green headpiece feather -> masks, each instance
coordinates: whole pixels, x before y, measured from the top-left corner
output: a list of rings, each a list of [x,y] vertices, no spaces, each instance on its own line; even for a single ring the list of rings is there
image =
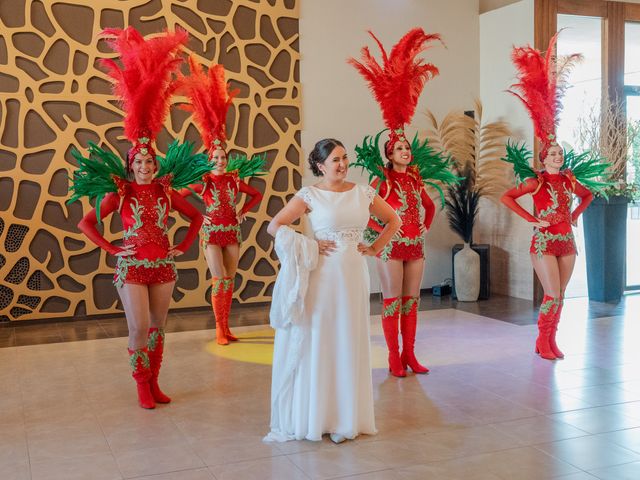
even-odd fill
[[[365,137],[361,145],[355,145],[356,161],[351,164],[351,167],[360,167],[363,171],[366,170],[369,174],[369,184],[375,178],[379,178],[378,190],[383,180],[384,181],[386,178],[384,172],[384,161],[380,153],[379,142],[380,136],[388,129],[384,129],[378,133],[375,137],[369,136]]]
[[[113,177],[119,177],[125,180],[127,176],[125,167],[120,157],[112,152],[103,149],[90,141],[88,145],[89,158],[84,157],[76,148],[72,149],[71,153],[78,163],[78,168],[70,178],[70,190],[72,194],[67,203],[71,203],[85,196],[96,201],[96,217],[100,224],[100,204],[105,195],[118,190]]]
[[[605,189],[615,184],[611,179],[608,170],[610,166],[610,162],[605,162],[603,158],[595,155],[588,151],[581,154],[577,154],[572,150],[564,151],[564,163],[562,168],[570,170],[573,174],[579,183],[592,192],[600,195],[608,199]]]
[[[431,186],[437,190],[441,199],[441,207],[444,208],[445,202],[445,195],[441,187],[437,182],[447,185],[456,185],[464,179],[452,172],[453,162],[450,156],[445,156],[428,145],[427,139],[421,142],[416,134],[413,139],[411,145],[411,150],[413,159],[410,165],[417,166],[421,177],[424,183]]]
[[[573,150],[565,150],[562,170],[570,170],[580,184],[591,191],[607,198],[605,189],[614,184],[608,171],[610,164],[600,157],[594,155],[588,151],[577,155]],[[512,164],[518,185],[524,182],[528,178],[536,178],[537,174],[530,165],[530,161],[533,156],[532,152],[527,148],[524,142],[520,145],[508,141],[506,147],[507,154],[502,160]]]
[[[411,143],[412,158],[411,166],[416,166],[424,183],[434,187],[438,192],[444,207],[445,195],[440,185],[435,182],[440,182],[446,185],[456,184],[463,179],[451,171],[452,163],[450,157],[446,157],[428,144],[428,140],[420,141],[416,133]],[[379,132],[375,137],[366,136],[361,144],[355,147],[357,160],[350,166],[361,168],[369,173],[369,183],[375,178],[380,178],[379,187],[386,178],[384,172],[385,164],[380,152],[379,139],[386,129]]]
[[[508,139],[506,147],[506,156],[501,159],[502,160],[512,164],[513,166],[515,176],[517,185],[524,183],[529,178],[536,178],[537,174],[530,165],[530,161],[533,156],[532,152],[526,147],[526,143],[524,142],[519,146],[517,142],[513,143]]]
[[[245,154],[235,154],[229,158],[226,169],[227,172],[237,171],[239,178],[243,179],[244,178],[258,176],[263,176],[268,174],[268,170],[266,168],[266,153],[258,155],[253,155],[250,160]]]
[[[189,185],[202,182],[203,176],[212,170],[213,166],[209,161],[206,153],[193,153],[194,144],[190,142],[180,143],[176,140],[169,145],[165,158],[159,155],[157,158],[159,165],[157,176],[158,178],[172,173],[171,188],[178,190],[189,187]]]

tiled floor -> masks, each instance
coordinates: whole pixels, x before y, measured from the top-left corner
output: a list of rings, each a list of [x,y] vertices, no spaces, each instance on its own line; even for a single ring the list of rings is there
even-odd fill
[[[115,317],[75,321],[65,320],[49,322],[19,321],[7,323],[0,323],[0,348],[6,347],[32,345],[122,337],[127,335],[127,326],[123,314]],[[476,302],[459,302],[452,300],[451,296],[435,297],[424,291],[420,304],[420,310],[429,311],[452,308],[519,325],[531,325],[537,321],[537,307],[533,302],[517,298],[498,295],[492,295],[490,299]],[[578,316],[582,318],[595,318],[622,315],[627,311],[640,308],[640,295],[626,295],[619,304],[589,302],[584,298],[568,299],[565,303],[565,316]],[[192,331],[214,328],[214,321],[209,309],[199,309],[195,311],[181,311],[169,313],[167,331],[172,332]],[[233,305],[230,321],[231,327],[269,324],[269,305],[254,306],[250,305]],[[379,314],[381,309],[381,301],[378,295],[372,295],[371,310],[372,314]]]
[[[575,302],[567,308],[558,339],[568,358],[557,362],[544,361],[532,353],[535,325],[518,325],[448,307],[421,312],[417,344],[418,355],[433,371],[428,375],[412,375],[400,380],[388,375],[385,366],[386,349],[377,317],[372,317],[375,405],[378,434],[335,445],[329,441],[265,444],[260,441],[268,429],[269,413],[271,330],[264,325],[236,328],[243,341],[226,347],[215,345],[212,330],[175,331],[167,335],[166,358],[160,381],[174,401],[149,412],[136,407],[135,388],[127,367],[126,338],[110,338],[104,324],[95,340],[0,348],[0,480],[15,479],[106,479],[139,478],[160,480],[295,479],[345,478],[365,480],[408,479],[563,479],[640,479],[640,325],[629,307],[618,316],[590,316],[585,302]],[[185,315],[184,323],[209,322],[207,312]]]

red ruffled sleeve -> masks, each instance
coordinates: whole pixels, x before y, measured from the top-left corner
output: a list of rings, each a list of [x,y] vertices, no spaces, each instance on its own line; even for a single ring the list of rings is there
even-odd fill
[[[586,188],[582,185],[576,181],[574,184],[574,192],[580,199],[580,203],[574,210],[571,215],[572,222],[575,223],[581,214],[588,206],[592,202],[593,198],[593,194]]]
[[[538,219],[528,212],[516,202],[516,199],[529,193],[533,193],[538,189],[539,183],[539,179],[529,178],[524,183],[505,192],[501,198],[501,202],[517,214],[529,222],[533,223],[538,222]]]
[[[204,184],[200,183],[196,184],[193,184],[189,185],[189,188],[184,188],[179,191],[179,194],[183,197],[188,197],[194,192],[199,195],[201,195],[204,190]]]
[[[203,221],[202,215],[189,203],[183,198],[179,192],[172,190],[170,194],[171,205],[173,209],[186,216],[190,219],[190,224],[186,235],[184,239],[176,248],[185,253],[197,236]]]
[[[430,196],[428,195],[425,187],[423,187],[421,191],[421,196],[422,204],[425,210],[425,214],[424,225],[427,230],[429,230],[435,215],[435,210],[436,212],[435,206]]]
[[[118,254],[122,249],[114,245],[107,241],[101,233],[96,229],[97,221],[96,210],[94,207],[86,214],[78,224],[78,227],[92,242],[112,255]],[[120,204],[120,196],[116,193],[108,193],[103,199],[100,204],[100,214],[101,220],[118,209]]]
[[[130,182],[118,176],[112,175],[112,177],[111,177],[115,184],[117,188],[117,193],[119,197],[124,197],[129,192],[130,186]]]
[[[240,192],[244,193],[250,197],[244,204],[242,208],[240,214],[244,215],[260,202],[263,196],[260,192],[243,181],[238,178],[238,188]]]

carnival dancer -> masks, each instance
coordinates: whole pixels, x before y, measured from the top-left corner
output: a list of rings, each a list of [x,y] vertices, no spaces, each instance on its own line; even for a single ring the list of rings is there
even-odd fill
[[[112,59],[102,61],[114,85],[115,94],[119,97],[125,114],[124,134],[134,144],[127,154],[125,166],[118,156],[93,144],[89,143],[89,158],[85,158],[77,151],[72,152],[79,165],[73,176],[71,202],[85,196],[96,201],[96,208],[89,211],[77,226],[87,237],[117,259],[114,281],[125,312],[129,331],[128,348],[140,406],[151,410],[158,403],[169,403],[170,399],[157,385],[164,349],[164,328],[177,273],[173,258],[185,252],[196,237],[203,218],[175,189],[183,188],[200,178],[210,167],[205,155],[192,155],[193,145],[174,142],[169,148],[165,158],[155,156],[153,143],[164,122],[173,90],[171,80],[181,61],[179,53],[187,38],[186,32],[180,30],[145,40],[133,27],[124,30],[108,29],[102,34],[109,37],[109,46],[120,55],[121,67]],[[116,246],[106,240],[95,226],[117,209],[120,214],[124,230],[122,246]],[[171,208],[185,215],[191,220],[187,235],[180,244],[172,246],[168,235],[167,220]]]
[[[540,151],[539,159],[545,169],[537,171],[528,164],[533,156],[524,143],[520,145],[508,143],[506,161],[512,163],[518,185],[505,193],[500,201],[535,227],[529,251],[534,270],[544,289],[544,294],[538,316],[538,336],[536,340],[535,351],[543,358],[551,360],[565,357],[556,342],[556,333],[560,319],[565,289],[573,272],[577,250],[572,229],[581,213],[587,208],[593,197],[592,191],[603,193],[602,188],[609,184],[606,171],[609,164],[587,152],[578,155],[571,151],[565,152],[556,137],[556,129],[559,121],[560,101],[566,88],[566,76],[570,67],[582,58],[577,54],[557,59],[555,53],[557,34],[552,37],[545,54],[529,46],[513,48],[512,59],[518,73],[518,83],[511,85],[509,92],[522,101],[533,121],[535,137],[539,140]],[[536,215],[531,214],[515,201],[526,194],[532,195]],[[572,210],[573,195],[580,197],[580,204]]]
[[[181,107],[193,113],[193,118],[200,131],[201,137],[208,156],[214,165],[213,171],[204,175],[201,182],[181,191],[185,197],[193,191],[202,196],[206,211],[201,233],[201,242],[212,278],[211,282],[211,302],[216,324],[216,342],[222,346],[238,339],[229,330],[229,319],[234,287],[234,280],[238,265],[241,239],[240,224],[250,210],[260,202],[263,194],[243,181],[247,177],[265,175],[263,156],[255,156],[250,159],[243,155],[227,158],[226,116],[234,98],[240,91],[228,88],[223,65],[212,64],[206,74],[194,58],[189,57],[190,75],[178,79],[178,91],[186,96],[191,103]],[[243,193],[248,197],[241,209],[237,210],[237,198],[239,193]]]
[[[425,260],[424,249],[424,234],[430,227],[435,214],[435,206],[425,188],[425,184],[434,185],[443,196],[441,188],[435,181],[450,183],[458,180],[450,169],[450,162],[415,136],[410,144],[403,130],[413,117],[418,99],[426,83],[440,72],[435,66],[415,57],[427,48],[426,43],[440,40],[439,34],[427,34],[420,28],[414,28],[404,35],[388,54],[373,33],[369,32],[381,50],[383,62],[380,66],[365,46],[361,51],[362,60],[349,59],[349,63],[364,77],[381,109],[384,122],[390,133],[383,149],[387,164],[383,161],[378,144],[382,131],[374,137],[366,137],[362,145],[356,148],[357,160],[354,164],[369,171],[371,184],[395,210],[402,220],[402,229],[380,253],[376,262],[383,294],[382,325],[388,349],[389,370],[393,376],[405,377],[408,366],[416,373],[426,373],[430,371],[415,358],[414,348],[417,325],[417,312]],[[383,227],[372,217],[366,239],[374,240]],[[398,333],[402,334],[402,352],[400,355]]]

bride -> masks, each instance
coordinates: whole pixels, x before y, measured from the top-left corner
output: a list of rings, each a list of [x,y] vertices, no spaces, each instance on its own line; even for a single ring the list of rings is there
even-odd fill
[[[394,211],[371,187],[346,181],[349,161],[343,144],[334,138],[318,141],[309,157],[310,168],[321,180],[313,186],[303,187],[271,221],[267,231],[276,237],[276,247],[282,266],[274,292],[270,323],[276,328],[271,395],[271,431],[264,441],[319,440],[326,432],[336,444],[362,434],[375,434],[369,336],[369,274],[364,256],[374,256],[389,242],[400,226],[400,220]],[[362,244],[362,235],[371,214],[379,218],[387,225],[372,245]],[[288,226],[304,215],[308,216],[315,240],[294,233]]]

